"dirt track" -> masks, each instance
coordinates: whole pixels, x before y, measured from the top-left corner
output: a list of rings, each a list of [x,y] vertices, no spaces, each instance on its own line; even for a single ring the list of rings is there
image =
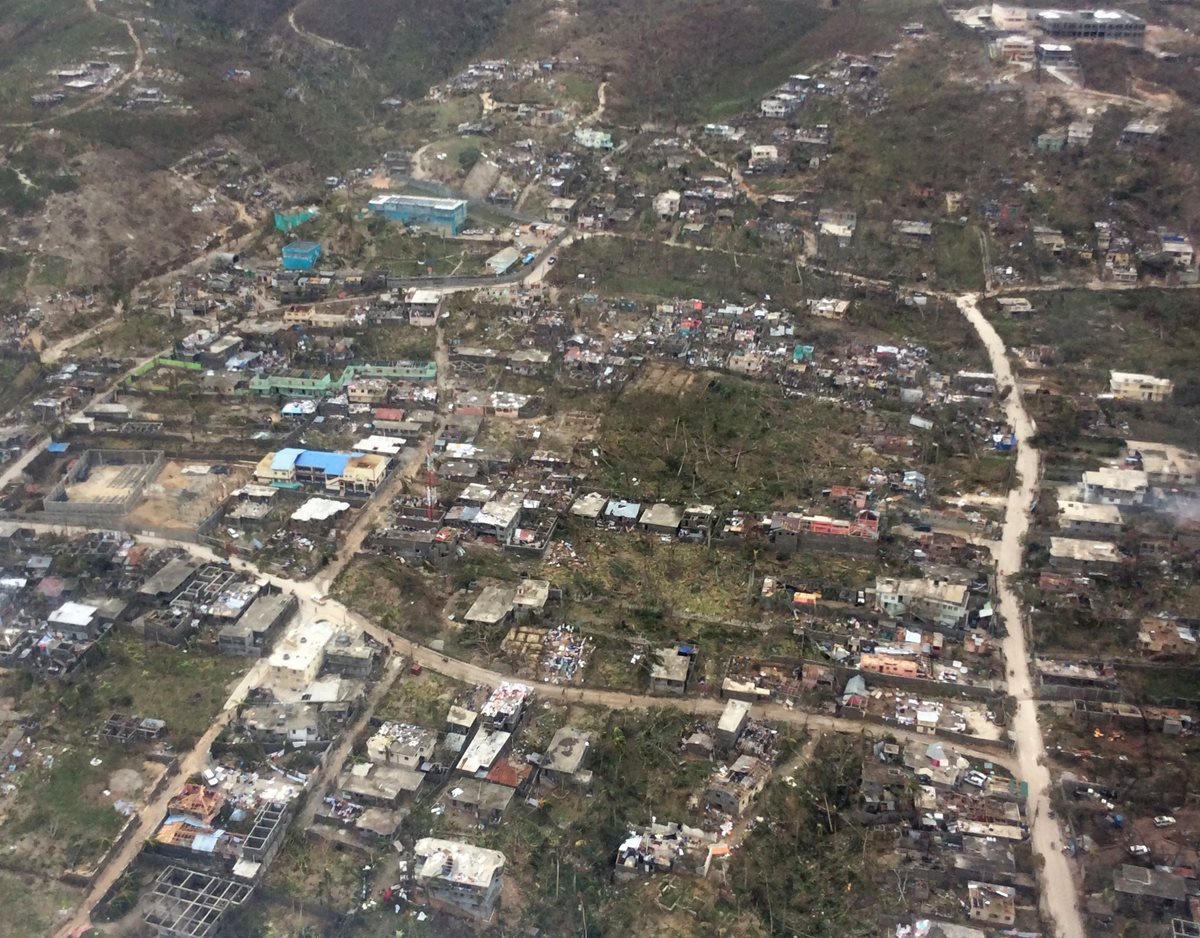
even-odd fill
[[[1038,452],[1031,443],[1035,430],[1014,380],[1003,341],[978,308],[978,296],[971,294],[957,298],[959,309],[974,328],[989,355],[998,388],[1010,388],[1004,409],[1018,439],[1017,467],[1020,483],[1008,496],[1003,534],[997,557],[999,608],[1008,633],[1003,646],[1009,672],[1008,691],[1017,701],[1017,712],[1010,730],[1015,740],[1018,774],[1030,787],[1025,809],[1032,831],[1032,848],[1044,861],[1041,877],[1041,902],[1043,911],[1061,938],[1086,938],[1079,906],[1077,882],[1069,861],[1061,849],[1066,842],[1060,824],[1049,817],[1051,776],[1043,761],[1044,743],[1037,716],[1025,636],[1026,621],[1009,578],[1021,570],[1024,557],[1024,542],[1038,489],[1040,469]]]

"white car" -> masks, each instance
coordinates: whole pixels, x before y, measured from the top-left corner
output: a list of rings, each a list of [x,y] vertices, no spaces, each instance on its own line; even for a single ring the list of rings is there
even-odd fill
[[[1135,844],[1128,847],[1129,853],[1133,856],[1148,856],[1150,852],[1149,847],[1143,844]]]
[[[1173,816],[1166,815],[1164,816],[1156,816],[1153,820],[1154,825],[1159,828],[1174,826],[1177,822]]]

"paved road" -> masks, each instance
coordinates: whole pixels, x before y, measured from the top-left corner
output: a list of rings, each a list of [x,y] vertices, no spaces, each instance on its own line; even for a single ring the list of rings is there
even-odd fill
[[[1044,864],[1041,870],[1041,906],[1047,920],[1062,938],[1086,938],[1079,904],[1078,885],[1069,861],[1060,849],[1066,842],[1060,823],[1049,818],[1051,775],[1042,761],[1045,749],[1033,693],[1025,631],[1026,621],[1010,578],[1021,571],[1024,558],[1024,543],[1039,482],[1039,454],[1031,442],[1035,430],[1013,376],[1004,343],[992,325],[978,309],[978,295],[970,294],[958,298],[957,305],[985,346],[999,387],[1011,389],[1005,403],[1006,415],[1018,438],[1017,465],[1020,484],[1009,492],[1002,538],[997,556],[997,576],[1000,611],[1008,632],[1003,645],[1008,671],[1008,692],[1017,700],[1017,711],[1010,730],[1016,743],[1017,775],[1028,782],[1029,792],[1026,808],[1032,830],[1031,845]]]

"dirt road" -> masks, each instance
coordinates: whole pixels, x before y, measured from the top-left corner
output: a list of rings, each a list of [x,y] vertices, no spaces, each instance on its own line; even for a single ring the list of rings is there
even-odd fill
[[[158,828],[165,817],[170,800],[177,795],[190,776],[207,766],[210,747],[228,721],[232,711],[223,711],[191,750],[179,760],[179,769],[154,800],[139,810],[135,828],[131,835],[127,837],[120,849],[103,864],[80,904],[70,918],[60,925],[54,933],[55,938],[69,938],[79,930],[91,924],[90,912],[134,861],[146,842]]]
[[[233,568],[295,595],[299,602],[298,622],[322,619],[359,628],[390,648],[395,656],[382,682],[389,684],[401,675],[402,655],[422,665],[426,670],[468,683],[495,686],[513,676],[458,659],[389,632],[336,601],[324,597],[322,587],[313,581],[301,582],[263,573],[253,564],[236,557],[228,561]],[[192,750],[180,759],[180,770],[159,796],[140,810],[137,828],[126,844],[103,864],[94,882],[69,920],[56,931],[56,938],[66,938],[77,928],[90,923],[90,912],[136,858],[145,840],[155,831],[165,815],[168,803],[190,776],[206,767],[210,746],[252,687],[258,684],[264,662],[260,661],[245,675],[214,722]],[[648,696],[604,689],[535,685],[546,700],[597,706],[612,710],[646,710],[665,707],[711,718],[721,715],[726,701],[715,698]],[[880,736],[887,734],[906,742],[928,743],[929,738],[899,726],[877,727],[855,720],[804,711],[777,704],[757,704],[756,712],[760,718],[803,728],[811,732],[834,732]],[[990,761],[1014,772],[1025,769],[1000,749],[955,744],[956,750],[969,757]],[[211,549],[192,543],[138,536],[147,546],[180,548],[201,561],[222,561]],[[22,522],[24,526],[47,532],[87,531],[91,528]],[[344,760],[347,742],[354,734],[347,734],[339,743],[337,752]],[[372,700],[381,693],[377,685]]]
[[[319,588],[328,593],[340,574],[360,550],[366,538],[374,528],[379,517],[408,484],[414,482],[421,474],[435,441],[441,437],[446,422],[443,416],[418,451],[412,454],[407,465],[393,474],[359,514],[354,524],[343,539],[336,559],[323,570],[318,579]],[[442,328],[439,324],[436,328],[434,359],[437,366],[436,387],[441,401],[447,394],[450,362]]]
[[[360,51],[355,48],[316,34],[298,25],[295,18],[297,8],[293,7],[288,13],[287,20],[290,28],[299,36],[309,42],[320,47],[340,50],[353,53]]]
[[[597,106],[590,114],[583,118],[582,125],[590,125],[600,121],[604,114],[606,109],[608,81],[602,81],[597,88]]]
[[[997,576],[1000,611],[1008,633],[1003,645],[1008,670],[1008,692],[1017,700],[1017,711],[1010,730],[1016,743],[1017,775],[1028,783],[1027,817],[1032,828],[1032,848],[1045,864],[1040,872],[1042,911],[1061,938],[1086,938],[1079,906],[1078,885],[1069,860],[1060,850],[1066,842],[1060,823],[1050,818],[1050,773],[1043,763],[1044,745],[1033,694],[1025,632],[1026,621],[1010,578],[1022,569],[1025,539],[1039,482],[1039,454],[1031,443],[1035,430],[1016,385],[1003,341],[978,308],[978,295],[972,294],[959,297],[956,303],[986,348],[998,387],[1011,389],[1005,403],[1006,415],[1018,439],[1017,466],[1020,483],[1008,495],[1003,533],[997,557]]]

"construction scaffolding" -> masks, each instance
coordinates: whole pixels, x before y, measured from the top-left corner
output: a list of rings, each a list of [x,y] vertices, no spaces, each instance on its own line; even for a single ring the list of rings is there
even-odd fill
[[[226,913],[243,905],[253,893],[253,886],[243,883],[173,865],[166,869],[157,877],[144,917],[145,922],[157,938],[210,938],[217,934]]]

